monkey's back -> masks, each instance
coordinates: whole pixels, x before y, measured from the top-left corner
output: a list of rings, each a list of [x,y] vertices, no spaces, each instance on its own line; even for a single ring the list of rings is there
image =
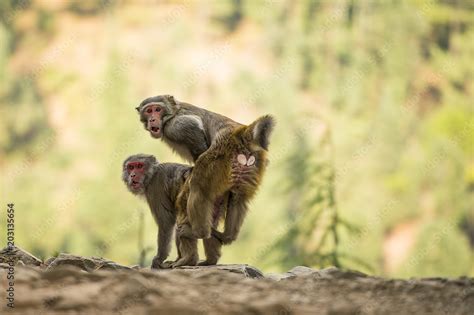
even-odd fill
[[[257,191],[263,177],[268,162],[267,155],[267,151],[252,142],[252,138],[249,132],[249,126],[241,126],[220,134],[213,147],[212,154],[207,155],[207,159],[214,159],[215,163],[211,165],[219,165],[219,169],[211,169],[207,171],[215,173],[214,179],[222,186],[222,190],[229,191],[250,198],[254,196]],[[248,166],[240,165],[238,159],[238,155],[254,156],[255,160],[255,164]]]
[[[231,130],[245,125],[243,125],[237,122],[228,117],[188,103],[183,102],[179,102],[180,111],[184,114],[198,115],[202,120],[204,131],[209,142],[212,143],[218,135],[219,133],[228,129]]]
[[[179,214],[179,210],[176,205],[180,192],[184,189],[186,178],[193,168],[188,165],[176,163],[161,163],[157,166],[157,170],[152,178],[150,187],[154,187],[154,191],[146,190],[146,198],[151,208],[153,203],[161,203],[170,211],[176,215]]]

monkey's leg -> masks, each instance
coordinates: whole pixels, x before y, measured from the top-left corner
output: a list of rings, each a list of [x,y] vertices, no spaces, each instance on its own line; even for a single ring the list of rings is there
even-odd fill
[[[176,234],[178,242],[180,245],[179,252],[186,252],[182,255],[182,259],[177,261],[172,267],[177,267],[183,265],[192,265],[194,262],[194,257],[198,258],[197,249],[197,240],[193,238],[192,230],[191,229],[190,224],[186,223],[179,226]],[[219,259],[221,255],[221,248],[222,244],[216,237],[212,237],[204,240],[203,239],[206,256],[206,260],[202,262],[198,263],[198,265],[215,265]],[[189,242],[190,239],[196,241],[195,244]],[[212,231],[215,232],[216,231],[213,227]],[[192,258],[187,258],[184,256],[190,257]]]
[[[198,265],[204,266],[217,264],[217,263],[221,256],[221,252],[222,244],[221,240],[214,235],[221,233],[217,230],[219,223],[227,211],[227,209],[231,192],[226,192],[223,196],[219,197],[215,202],[213,214],[213,220],[212,227],[211,238],[203,240],[204,250],[205,250],[206,260],[199,262]]]
[[[193,238],[188,238],[179,236],[180,249],[181,257],[176,262],[172,264],[172,268],[183,266],[195,266],[199,259],[197,247],[197,239]]]
[[[210,234],[212,215],[213,201],[206,196],[206,192],[197,187],[196,189],[191,188],[190,194],[189,195],[187,211],[193,234],[197,238],[202,238],[204,239],[209,238]]]
[[[206,258],[206,260],[204,261],[199,262],[198,265],[201,266],[216,265],[221,256],[221,251],[222,243],[217,238],[212,236],[212,237],[208,239],[204,239],[203,242]]]
[[[223,234],[217,231],[212,233],[214,237],[221,240],[223,245],[226,245],[231,243],[237,239],[239,233],[247,212],[248,211],[247,200],[244,196],[232,193],[230,197],[229,204],[225,220],[225,225]]]
[[[196,163],[190,178],[190,191],[187,206],[187,210],[188,218],[192,228],[193,233],[196,238],[209,238],[211,234],[212,218],[215,200],[225,192],[228,188],[228,177],[230,166],[227,160],[216,158],[216,152],[212,153],[212,146],[209,150],[202,154]]]

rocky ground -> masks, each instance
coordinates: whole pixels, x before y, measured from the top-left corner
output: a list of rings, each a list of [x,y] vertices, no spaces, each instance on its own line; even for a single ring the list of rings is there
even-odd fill
[[[66,254],[61,254],[44,262],[15,247],[13,251],[5,249],[0,252],[0,277],[2,285],[0,313],[25,314],[236,314],[464,314],[474,315],[474,279],[465,277],[454,279],[432,278],[404,280],[377,278],[353,271],[345,271],[334,268],[318,270],[300,266],[282,274],[263,274],[255,268],[245,265],[221,265],[209,267],[188,267],[179,269],[159,271],[123,266],[101,258],[87,258]],[[9,262],[13,260],[16,264],[14,273],[15,279],[14,287],[15,309],[6,308],[7,277],[9,270]]]

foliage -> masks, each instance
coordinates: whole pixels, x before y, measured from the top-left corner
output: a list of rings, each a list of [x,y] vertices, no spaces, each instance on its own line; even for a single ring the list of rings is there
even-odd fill
[[[339,265],[378,274],[397,276],[474,274],[474,188],[474,63],[474,7],[471,1],[351,1],[238,1],[210,1],[206,7],[192,1],[174,1],[146,6],[120,1],[90,1],[52,4],[42,1],[3,1],[0,5],[0,140],[0,168],[4,177],[3,198],[16,204],[16,243],[43,257],[62,251],[104,256],[125,263],[149,263],[157,231],[144,203],[125,191],[120,179],[121,162],[126,156],[140,152],[156,154],[160,161],[183,162],[164,145],[146,136],[133,108],[144,97],[164,92],[247,124],[263,113],[273,113],[278,122],[270,149],[271,163],[237,242],[225,248],[222,262],[244,262],[276,272],[300,264],[315,266]],[[144,223],[140,218],[141,210],[145,212]],[[2,214],[0,224],[6,226]]]

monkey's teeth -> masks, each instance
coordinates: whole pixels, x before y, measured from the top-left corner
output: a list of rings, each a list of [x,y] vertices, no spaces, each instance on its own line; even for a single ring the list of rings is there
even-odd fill
[[[237,161],[240,163],[238,164],[245,165],[247,164],[247,159],[245,155],[241,154],[240,153],[237,157]]]

